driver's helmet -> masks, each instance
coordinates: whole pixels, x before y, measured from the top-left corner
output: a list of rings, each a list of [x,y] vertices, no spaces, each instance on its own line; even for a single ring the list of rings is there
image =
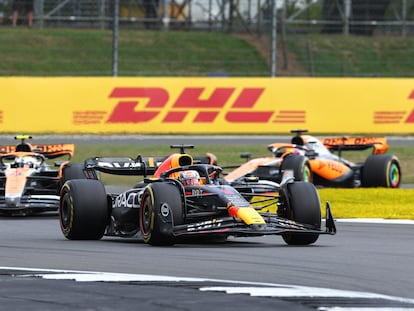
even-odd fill
[[[318,140],[316,139],[311,139],[307,140],[305,145],[308,149],[312,150],[316,148],[317,146],[318,148]]]
[[[180,172],[179,176],[179,180],[181,181],[184,186],[199,185],[200,185],[200,176],[198,172],[194,170],[188,170]]]
[[[19,157],[15,159],[15,162],[14,167],[30,168],[34,168],[36,160],[32,157],[28,156],[23,156],[25,157]]]

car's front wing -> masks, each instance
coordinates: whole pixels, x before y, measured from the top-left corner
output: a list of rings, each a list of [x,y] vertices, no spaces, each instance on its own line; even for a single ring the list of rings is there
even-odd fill
[[[270,213],[265,213],[261,214],[266,223],[263,225],[247,225],[238,219],[231,217],[225,217],[208,220],[182,225],[174,226],[173,233],[177,237],[181,236],[202,235],[221,235],[244,236],[280,235],[287,232],[302,233],[330,234],[332,235],[336,233],[336,228],[334,219],[330,210],[329,204],[328,202],[326,208],[325,231],[314,226],[303,224],[277,216],[276,214]]]
[[[59,196],[55,195],[32,195],[30,196],[25,196],[12,200],[3,196],[0,196],[0,214],[15,215],[25,215],[35,213],[45,212],[50,211],[57,211],[59,206]]]

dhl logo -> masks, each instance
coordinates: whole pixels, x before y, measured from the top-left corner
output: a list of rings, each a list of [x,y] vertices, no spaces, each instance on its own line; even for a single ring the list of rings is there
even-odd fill
[[[140,123],[152,121],[157,117],[162,117],[162,123],[179,123],[191,117],[191,123],[213,123],[221,113],[224,117],[225,121],[231,123],[269,123],[305,123],[305,110],[283,110],[279,111],[269,110],[255,110],[255,107],[266,88],[244,88],[240,89],[232,88],[216,88],[206,97],[206,88],[184,88],[169,109],[168,105],[170,100],[170,95],[166,89],[157,87],[115,87],[109,95],[109,99],[118,99],[118,103],[110,113],[106,121],[103,121],[106,115],[106,111],[77,111],[73,113],[74,124],[97,124],[102,122],[109,123]],[[196,112],[194,117],[194,109]]]
[[[107,120],[108,123],[122,123],[127,122],[134,123],[147,122],[152,120],[160,114],[164,114],[162,123],[176,123],[183,122],[189,114],[189,109],[199,109],[192,121],[194,123],[210,123],[215,121],[217,117],[228,104],[231,108],[225,112],[225,121],[233,123],[241,122],[258,123],[268,123],[275,111],[252,111],[258,100],[264,91],[264,88],[243,88],[232,103],[230,100],[236,90],[235,88],[218,88],[214,89],[208,98],[201,99],[205,89],[203,88],[184,88],[169,110],[162,111],[167,106],[169,99],[169,93],[164,88],[115,88],[112,92],[109,97],[119,99],[118,103]],[[143,107],[140,101],[135,98],[147,99],[147,104]],[[133,98],[136,100],[123,100],[128,98]]]

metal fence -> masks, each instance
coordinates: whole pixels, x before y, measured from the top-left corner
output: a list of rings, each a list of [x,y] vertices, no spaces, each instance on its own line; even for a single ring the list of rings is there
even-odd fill
[[[276,3],[278,22],[284,24],[288,31],[336,33],[340,32],[346,35],[352,33],[364,34],[383,33],[399,35],[405,35],[414,33],[414,0],[236,0],[82,0],[33,0],[36,24],[40,27],[82,27],[107,28],[112,26],[113,11],[115,3],[119,3],[119,20],[123,28],[145,29],[151,26],[157,28],[204,29],[209,30],[253,32],[258,34],[271,24],[274,3]],[[0,13],[6,20],[11,14],[11,5],[14,0],[0,0]]]
[[[219,32],[242,35],[248,38],[250,43],[259,48],[261,54],[268,63],[269,69],[266,75],[289,75],[293,76],[312,75],[346,76],[365,75],[375,76],[383,74],[379,72],[352,72],[349,60],[344,60],[343,49],[338,49],[341,61],[336,64],[327,64],[319,61],[318,55],[323,55],[323,45],[317,46],[312,35],[326,35],[353,36],[405,38],[409,41],[414,33],[414,0],[262,0],[34,0],[34,28],[78,28],[101,29],[111,31],[117,41],[119,32],[125,30],[167,30]],[[0,19],[3,15],[3,26],[10,24],[11,0],[0,0]],[[118,71],[117,61],[122,61],[117,54],[118,45],[116,41],[113,45],[113,75],[124,74]],[[19,20],[22,25],[25,21],[25,15],[20,13]],[[414,61],[404,66],[414,68]],[[336,69],[319,70],[323,66]],[[339,62],[334,56],[332,62]]]

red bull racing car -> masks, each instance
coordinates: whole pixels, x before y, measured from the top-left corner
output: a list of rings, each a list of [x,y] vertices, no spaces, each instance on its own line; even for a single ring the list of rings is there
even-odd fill
[[[33,137],[26,135],[19,135],[14,138],[21,141],[16,145],[4,145],[0,146],[0,214],[13,216],[14,215],[27,215],[35,213],[52,211],[57,212],[59,204],[59,194],[61,185],[67,180],[73,178],[82,178],[82,169],[80,165],[70,164],[69,160],[71,159],[74,153],[74,144],[42,144],[32,145],[26,142]],[[58,158],[62,159],[51,164],[49,160],[53,161]]]
[[[388,145],[385,137],[331,137],[319,139],[305,134],[308,130],[292,130],[293,136],[290,143],[274,143],[267,146],[272,155],[265,157],[251,159],[249,154],[241,155],[249,160],[227,174],[225,180],[232,182],[251,175],[264,179],[279,182],[285,171],[291,171],[296,180],[300,180],[312,182],[317,186],[328,187],[378,187],[399,188],[401,181],[401,167],[398,159],[395,155],[387,154]],[[355,163],[342,158],[342,151],[360,151],[372,148],[372,152],[363,163]]]
[[[284,179],[280,184],[251,178],[231,184],[220,178],[221,168],[215,165],[203,163],[185,152],[184,148],[192,147],[180,145],[181,151],[164,158],[143,157],[131,158],[108,158],[98,157],[87,159],[84,164],[85,173],[88,179],[70,180],[63,185],[60,195],[59,215],[61,230],[66,238],[72,240],[100,239],[104,236],[114,236],[128,238],[141,238],[150,245],[172,245],[190,240],[199,241],[205,239],[225,239],[230,236],[247,236],[280,235],[287,244],[296,245],[306,245],[314,243],[321,234],[335,234],[336,230],[328,201],[326,205],[326,228],[321,229],[321,205],[318,193],[313,184],[305,182],[297,182],[290,178]],[[107,193],[104,185],[98,178],[98,172],[121,175],[143,176],[143,179],[128,190],[118,193]]]

